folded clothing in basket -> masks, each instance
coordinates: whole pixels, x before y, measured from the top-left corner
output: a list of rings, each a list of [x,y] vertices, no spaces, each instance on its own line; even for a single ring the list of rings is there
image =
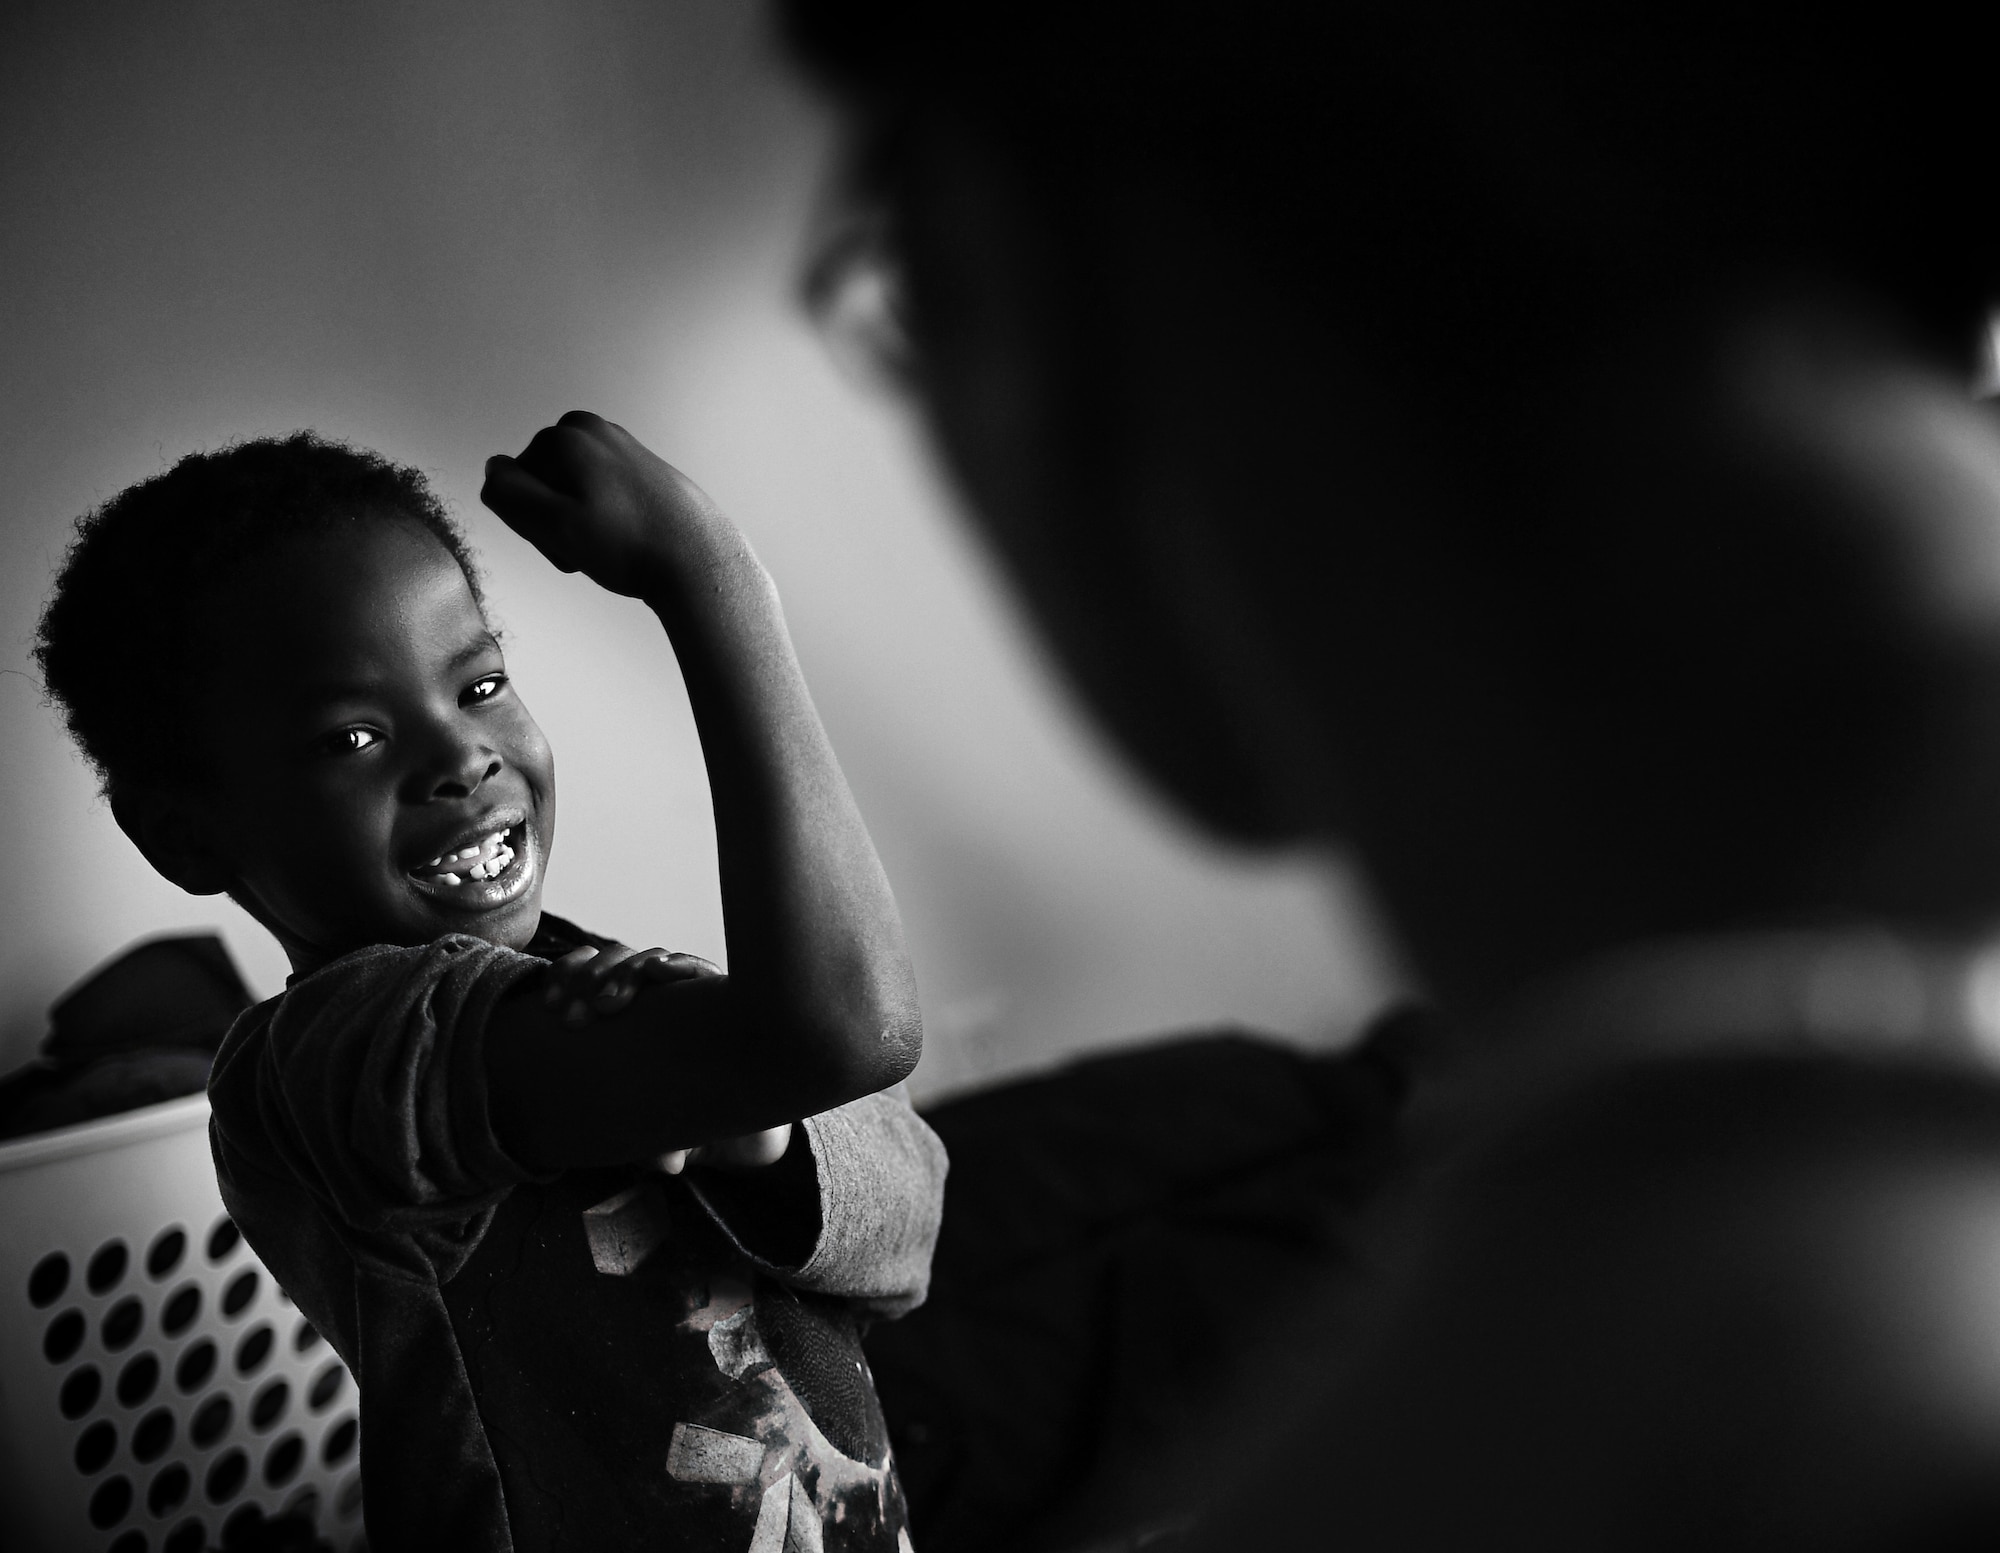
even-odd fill
[[[52,1005],[50,1030],[35,1061],[0,1079],[0,1139],[66,1126],[203,1090],[215,1050],[234,1019],[255,1000],[217,935],[197,934],[142,941],[91,974]]]

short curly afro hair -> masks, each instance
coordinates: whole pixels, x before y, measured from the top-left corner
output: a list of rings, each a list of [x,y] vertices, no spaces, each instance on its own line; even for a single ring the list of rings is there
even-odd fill
[[[220,592],[288,539],[384,520],[414,523],[430,533],[457,562],[483,611],[479,573],[465,538],[421,473],[344,443],[303,431],[185,456],[163,473],[132,486],[80,519],[42,617],[33,651],[47,692],[109,795],[136,786],[174,787],[197,783],[209,773],[193,734],[192,697],[213,651],[206,626]]]

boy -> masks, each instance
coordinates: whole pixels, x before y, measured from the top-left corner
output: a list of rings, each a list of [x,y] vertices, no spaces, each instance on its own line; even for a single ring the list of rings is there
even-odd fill
[[[633,952],[542,914],[541,889],[555,815],[549,746],[509,684],[463,542],[417,474],[304,434],[191,457],[84,519],[44,618],[37,656],[75,735],[101,771],[116,819],[160,873],[194,893],[227,892],[277,935],[295,967],[286,992],[242,1017],[211,1075],[214,1149],[225,1201],[263,1259],[359,1379],[368,1531],[376,1549],[908,1549],[900,1490],[858,1339],[859,1323],[922,1300],[945,1167],[937,1140],[889,1090],[913,1068],[921,1042],[914,990],[889,889],[805,690],[770,583],[739,533],[690,483],[609,422],[574,413],[489,469],[482,499],[556,563],[655,609],[684,671],[712,784],[731,974],[688,956]]]

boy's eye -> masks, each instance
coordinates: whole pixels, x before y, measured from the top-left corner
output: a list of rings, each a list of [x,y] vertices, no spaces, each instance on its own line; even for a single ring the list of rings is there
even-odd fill
[[[324,753],[341,755],[359,752],[379,742],[379,735],[372,730],[362,727],[350,727],[337,730],[323,737],[318,745]]]
[[[475,703],[489,700],[497,695],[507,682],[505,674],[490,674],[475,681],[467,688],[463,699],[468,703]]]

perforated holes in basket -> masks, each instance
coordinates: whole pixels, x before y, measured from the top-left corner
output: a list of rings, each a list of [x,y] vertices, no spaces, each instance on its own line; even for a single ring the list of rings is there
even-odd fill
[[[226,1215],[215,1223],[208,1237],[206,1247],[208,1259],[213,1263],[219,1263],[225,1260],[235,1251],[241,1240],[240,1231]]]
[[[172,1444],[175,1432],[175,1416],[169,1408],[161,1407],[150,1411],[134,1429],[131,1442],[131,1450],[135,1459],[142,1464],[150,1464],[164,1454]]]
[[[103,1469],[116,1451],[118,1437],[116,1428],[109,1420],[99,1419],[86,1427],[78,1437],[73,1452],[73,1460],[78,1471],[90,1476]]]
[[[64,1379],[58,1398],[59,1408],[66,1419],[75,1420],[87,1414],[96,1404],[102,1392],[102,1377],[96,1366],[87,1363],[80,1366]]]
[[[117,1238],[107,1242],[94,1253],[86,1267],[86,1285],[91,1293],[102,1295],[122,1281],[129,1263],[129,1255],[125,1243]]]
[[[126,1363],[118,1378],[116,1392],[120,1405],[135,1409],[149,1399],[158,1385],[160,1366],[157,1358],[149,1351],[137,1355]]]
[[[115,1303],[105,1315],[100,1330],[100,1339],[107,1350],[115,1353],[130,1345],[143,1328],[144,1316],[143,1305],[137,1297],[128,1296]]]
[[[177,1387],[184,1393],[191,1393],[206,1383],[216,1369],[218,1352],[214,1343],[205,1338],[191,1345],[182,1355],[176,1365],[175,1375]]]
[[[155,1476],[147,1491],[147,1506],[154,1516],[163,1517],[172,1513],[186,1503],[193,1482],[188,1468],[180,1462],[174,1462],[162,1468]]]
[[[185,1254],[187,1243],[186,1233],[180,1226],[172,1226],[159,1233],[155,1238],[147,1254],[146,1267],[149,1276],[156,1281],[166,1278],[179,1266]]]
[[[271,1380],[259,1390],[251,1405],[249,1415],[252,1427],[259,1432],[266,1432],[279,1421],[289,1406],[291,1388],[283,1378]]]
[[[207,1399],[196,1409],[189,1424],[189,1435],[196,1446],[206,1449],[214,1445],[228,1431],[234,1415],[233,1404],[227,1396],[219,1394]]]
[[[248,1476],[249,1466],[247,1455],[239,1448],[231,1448],[218,1457],[209,1467],[204,1482],[204,1493],[210,1504],[221,1505],[236,1497],[243,1487]]]
[[[198,1285],[189,1283],[176,1290],[162,1306],[161,1329],[169,1337],[177,1337],[191,1325],[200,1314],[201,1292]]]
[[[61,1252],[52,1252],[41,1258],[31,1272],[28,1284],[28,1294],[31,1305],[37,1309],[45,1308],[59,1298],[68,1287],[71,1269],[69,1258]]]
[[[121,1521],[130,1510],[133,1500],[132,1484],[121,1475],[111,1477],[100,1484],[91,1497],[88,1513],[92,1525],[101,1530],[108,1529]]]
[[[266,1484],[275,1488],[283,1486],[296,1475],[304,1457],[304,1442],[297,1432],[288,1432],[274,1443],[264,1459],[263,1474]]]
[[[346,1373],[343,1365],[337,1361],[328,1365],[316,1375],[308,1393],[308,1404],[313,1412],[323,1411],[339,1393],[343,1385]]]
[[[253,1270],[245,1270],[227,1285],[221,1298],[221,1307],[224,1315],[233,1318],[241,1314],[251,1303],[255,1297],[259,1281],[257,1273]]]
[[[260,1369],[270,1356],[274,1343],[273,1328],[267,1323],[263,1323],[247,1331],[237,1345],[234,1362],[238,1374],[248,1377]]]
[[[327,1431],[322,1443],[321,1453],[324,1464],[330,1467],[338,1466],[353,1452],[358,1434],[358,1429],[355,1419],[349,1417],[342,1419]]]
[[[44,1334],[43,1351],[51,1363],[64,1363],[74,1356],[82,1344],[86,1331],[85,1318],[80,1310],[70,1309],[61,1313],[51,1321]]]
[[[285,1494],[287,1506],[316,1524],[320,1511],[311,1474],[327,1463],[325,1523],[343,1549],[359,1535],[358,1431],[345,1369],[328,1354],[321,1335],[272,1283],[276,1301],[264,1319],[265,1270],[251,1258],[235,1225],[224,1216],[203,1227],[176,1223],[102,1242],[86,1252],[50,1250],[27,1273],[25,1290],[48,1360],[60,1367],[56,1401],[74,1433],[62,1445],[73,1453],[79,1506],[104,1536],[95,1546],[112,1553],[205,1553],[228,1526],[246,1525],[251,1492]],[[309,1384],[289,1374],[292,1353],[319,1359]],[[203,1332],[203,1322],[240,1321],[244,1329],[228,1338]],[[218,1375],[251,1381],[240,1396],[219,1388]],[[302,1424],[309,1404],[315,1423]]]

